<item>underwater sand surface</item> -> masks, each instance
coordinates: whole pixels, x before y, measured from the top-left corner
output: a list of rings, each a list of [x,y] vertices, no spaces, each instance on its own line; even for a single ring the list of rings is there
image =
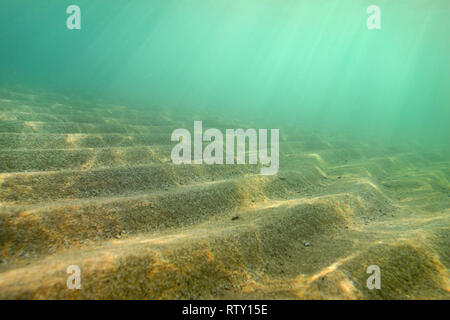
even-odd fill
[[[0,299],[327,299],[449,299],[450,189],[450,152],[443,147],[435,151],[386,146],[379,143],[292,129],[283,131],[280,127],[280,170],[276,176],[260,176],[258,167],[250,165],[173,165],[170,160],[171,147],[170,134],[175,128],[190,128],[197,115],[188,116],[108,105],[72,106],[65,101],[44,99],[31,95],[2,91],[0,106]],[[66,268],[71,265],[79,265],[82,273],[82,290],[68,290]],[[381,269],[381,290],[368,290],[366,268],[377,264]],[[219,128],[245,128],[250,126],[230,119],[204,119],[207,126]]]

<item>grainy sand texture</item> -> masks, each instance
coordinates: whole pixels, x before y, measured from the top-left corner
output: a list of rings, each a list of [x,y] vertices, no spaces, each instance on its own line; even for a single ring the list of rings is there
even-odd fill
[[[169,155],[174,144],[170,139],[171,132],[177,128],[191,128],[198,115],[180,115],[112,105],[74,105],[57,97],[41,97],[3,90],[0,103],[0,298],[5,299],[426,299],[449,299],[450,158],[448,148],[429,150],[400,146],[394,147],[360,139],[351,139],[299,129],[280,130],[280,168],[277,175],[261,176],[258,165],[173,165]],[[66,284],[69,265],[78,265],[81,271],[81,290],[69,290]],[[381,289],[368,290],[366,283],[370,275],[366,271],[370,265],[378,265],[381,271]],[[219,128],[246,128],[246,124],[230,119],[205,119],[205,126]]]

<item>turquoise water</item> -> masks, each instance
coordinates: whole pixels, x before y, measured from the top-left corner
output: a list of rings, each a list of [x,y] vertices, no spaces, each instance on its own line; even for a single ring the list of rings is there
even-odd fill
[[[350,132],[391,141],[418,141],[425,145],[446,143],[449,137],[450,101],[450,27],[449,23],[450,5],[446,0],[410,0],[388,1],[321,0],[317,1],[291,0],[282,1],[268,0],[220,0],[76,1],[50,0],[44,1],[3,0],[0,5],[0,83],[1,87],[20,86],[90,99],[142,106],[146,108],[196,110],[204,113],[255,119],[270,127],[281,127],[286,123],[328,131]],[[81,30],[67,30],[66,25],[66,7],[76,3],[81,9]],[[366,8],[374,3],[381,8],[381,30],[368,30]]]
[[[449,299],[450,181],[450,0],[69,0],[0,0],[0,299],[445,299]],[[81,29],[68,30],[66,8],[77,4],[81,10]],[[248,130],[249,149],[242,130],[235,145],[232,130],[237,128],[270,129],[270,143],[263,130]],[[381,271],[381,289],[368,286],[369,269]],[[368,7],[378,5],[380,28],[368,29],[376,19]]]

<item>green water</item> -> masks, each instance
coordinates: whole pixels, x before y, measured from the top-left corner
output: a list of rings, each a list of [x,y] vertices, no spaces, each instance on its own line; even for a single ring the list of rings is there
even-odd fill
[[[450,0],[59,0],[0,0],[0,299],[449,299],[450,182]],[[241,132],[236,142],[227,129],[270,129],[270,162],[261,130],[248,130],[249,149]],[[81,8],[81,30],[68,30],[66,9],[73,4]],[[69,290],[68,266],[81,269],[81,290]],[[371,267],[381,270],[382,290],[367,285]],[[366,11],[372,4],[381,8],[380,29],[369,29],[374,14]]]
[[[281,128],[287,123],[302,127],[333,132],[347,132],[387,141],[418,142],[425,146],[446,145],[450,132],[450,23],[450,3],[446,0],[355,1],[351,0],[158,0],[134,1],[50,0],[42,1],[2,0],[0,6],[0,86],[53,92],[70,96],[133,105],[160,110],[178,110],[204,112],[205,117],[215,114],[255,120],[266,127]],[[81,9],[81,30],[67,30],[66,25],[66,7],[76,3]],[[381,30],[368,30],[366,8],[374,3],[381,8]]]

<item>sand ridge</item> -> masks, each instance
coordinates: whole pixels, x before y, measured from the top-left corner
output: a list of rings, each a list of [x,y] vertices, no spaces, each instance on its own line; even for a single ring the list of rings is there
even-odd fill
[[[170,161],[170,134],[174,128],[189,126],[192,115],[172,115],[119,106],[81,105],[72,106],[53,97],[53,102],[21,94],[2,91],[0,109],[0,299],[360,299],[450,299],[449,266],[450,158],[447,150],[421,151],[413,152],[369,142],[349,141],[343,138],[299,130],[280,131],[280,170],[276,176],[261,176],[257,165],[173,165]],[[382,269],[382,290],[368,290],[366,267],[376,264]],[[69,290],[66,285],[68,265],[79,265],[82,272],[82,290]],[[213,128],[246,127],[235,119],[215,119],[203,122]]]

